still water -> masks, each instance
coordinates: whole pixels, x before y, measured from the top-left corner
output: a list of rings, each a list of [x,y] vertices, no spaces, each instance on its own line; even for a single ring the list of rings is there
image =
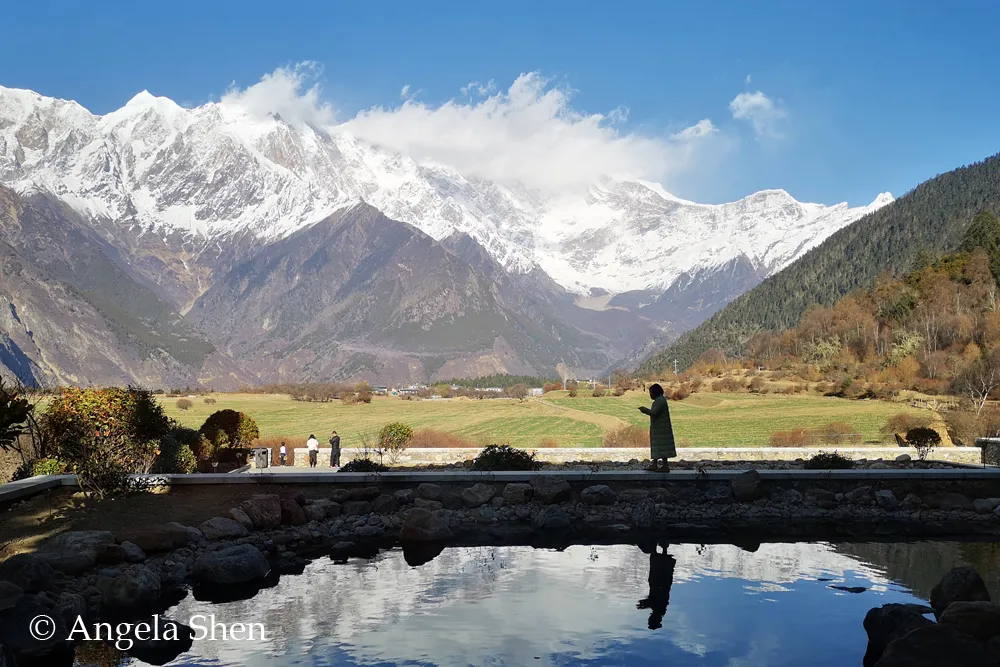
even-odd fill
[[[303,575],[283,577],[278,585],[243,601],[212,604],[188,596],[164,615],[183,622],[197,614],[214,615],[216,623],[263,623],[268,638],[249,641],[199,641],[170,665],[239,665],[284,667],[295,665],[574,665],[837,666],[860,665],[867,641],[861,623],[869,608],[891,602],[921,602],[942,574],[955,564],[969,563],[981,569],[996,561],[997,545],[963,545],[948,543],[833,545],[817,544],[764,544],[753,552],[729,545],[673,544],[649,554],[632,545],[571,547],[563,551],[513,547],[453,548],[418,568],[407,565],[400,550],[385,552],[374,559],[337,564],[325,558],[312,562]]]

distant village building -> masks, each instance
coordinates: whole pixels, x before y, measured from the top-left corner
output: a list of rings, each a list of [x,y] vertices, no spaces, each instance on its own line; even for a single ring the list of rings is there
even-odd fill
[[[533,397],[538,397],[542,396],[544,392],[543,388],[538,387],[540,388],[531,388],[530,391],[530,395]]]
[[[387,395],[390,389],[386,386],[373,386],[372,389],[373,393],[377,395]]]
[[[497,393],[503,393],[504,389],[499,387],[488,387],[482,390],[486,392]]]

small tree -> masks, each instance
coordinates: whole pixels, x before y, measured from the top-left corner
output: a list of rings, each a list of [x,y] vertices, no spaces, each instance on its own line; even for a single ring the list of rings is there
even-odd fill
[[[919,460],[926,460],[927,457],[934,448],[940,445],[942,439],[939,433],[934,429],[927,427],[917,427],[909,430],[906,434],[906,442],[917,450]]]
[[[6,386],[0,377],[0,450],[7,451],[15,447],[18,439],[28,431],[29,424],[33,411],[33,405],[15,388]]]
[[[413,429],[403,422],[393,422],[383,426],[378,435],[378,446],[377,451],[381,463],[384,457],[388,458],[390,465],[395,464],[400,456],[406,449],[413,437]]]
[[[176,400],[176,407],[182,411],[186,411],[190,409],[193,405],[192,401],[186,398]]]
[[[991,393],[1000,386],[1000,355],[996,350],[974,360],[955,377],[952,383],[952,391],[968,397],[975,407],[977,416],[981,413]]]
[[[517,399],[522,402],[525,400],[528,395],[529,391],[528,387],[524,384],[516,384],[507,388],[506,391],[507,396]]]
[[[216,412],[209,416],[201,427],[200,431],[216,448],[229,447],[241,448],[248,447],[255,439],[259,438],[259,430],[254,420],[244,413],[229,409],[225,409]],[[220,438],[220,434],[225,434],[225,439]]]

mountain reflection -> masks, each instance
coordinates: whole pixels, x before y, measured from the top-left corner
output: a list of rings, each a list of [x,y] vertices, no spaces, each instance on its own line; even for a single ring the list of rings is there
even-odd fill
[[[559,551],[518,547],[452,547],[414,568],[399,550],[388,551],[369,561],[354,560],[342,565],[323,558],[310,564],[302,575],[288,577],[251,599],[214,605],[188,597],[167,614],[183,622],[193,614],[214,614],[218,622],[263,622],[269,635],[265,642],[198,642],[173,664],[264,665],[523,665],[649,664],[742,666],[747,665],[860,665],[867,641],[861,623],[868,608],[889,602],[916,602],[908,587],[924,597],[956,557],[986,562],[997,555],[993,545],[913,544],[880,545],[762,544],[754,553],[732,545],[575,546]]]

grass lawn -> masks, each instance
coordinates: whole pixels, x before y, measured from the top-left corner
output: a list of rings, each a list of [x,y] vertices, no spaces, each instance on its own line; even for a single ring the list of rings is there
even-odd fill
[[[649,420],[635,408],[649,403],[647,395],[634,391],[622,397],[568,397],[565,392],[553,392],[542,399],[520,401],[504,399],[474,400],[465,399],[408,401],[390,397],[376,397],[371,404],[345,405],[339,402],[323,403],[296,402],[284,395],[216,394],[216,405],[207,405],[198,397],[186,412],[176,409],[176,399],[162,398],[167,413],[186,426],[198,428],[212,411],[228,408],[248,413],[257,421],[263,438],[284,437],[294,446],[302,446],[311,432],[324,443],[331,429],[338,429],[345,447],[357,446],[361,432],[373,433],[389,421],[403,421],[415,429],[424,427],[454,433],[480,444],[507,443],[521,447],[536,447],[542,439],[550,439],[562,446],[599,446],[603,432],[624,424],[647,425]],[[847,422],[870,445],[882,440],[879,431],[889,417],[901,411],[920,411],[904,404],[875,401],[855,401],[810,395],[773,395],[698,393],[683,401],[669,403],[679,446],[767,446],[773,431],[823,427],[832,422]]]
[[[855,433],[861,434],[866,444],[879,444],[881,437],[880,430],[892,415],[905,411],[921,412],[904,404],[870,400],[858,401],[811,395],[773,395],[710,393],[697,393],[682,401],[669,403],[675,435],[679,446],[696,447],[713,447],[768,446],[771,433],[798,428],[816,429],[836,421],[851,424]],[[633,392],[619,398],[561,397],[545,400],[557,405],[587,411],[600,412],[640,426],[648,425],[648,418],[637,410],[638,405],[648,405],[648,396]]]
[[[176,408],[176,399],[163,398],[166,413],[187,427],[198,428],[212,411],[228,408],[244,412],[256,419],[262,438],[287,437],[290,445],[302,447],[310,434],[315,434],[324,445],[332,428],[337,430],[345,447],[357,446],[361,432],[373,433],[390,421],[403,421],[414,429],[427,428],[454,433],[483,444],[506,443],[521,447],[535,447],[542,438],[550,438],[562,446],[599,446],[604,427],[617,421],[604,415],[582,415],[583,419],[572,416],[573,412],[556,409],[541,402],[503,399],[476,400],[462,399],[409,401],[388,397],[375,397],[371,404],[345,405],[338,401],[327,403],[296,402],[284,395],[216,394],[216,405],[206,405],[200,398],[192,399],[194,406],[185,412]]]

